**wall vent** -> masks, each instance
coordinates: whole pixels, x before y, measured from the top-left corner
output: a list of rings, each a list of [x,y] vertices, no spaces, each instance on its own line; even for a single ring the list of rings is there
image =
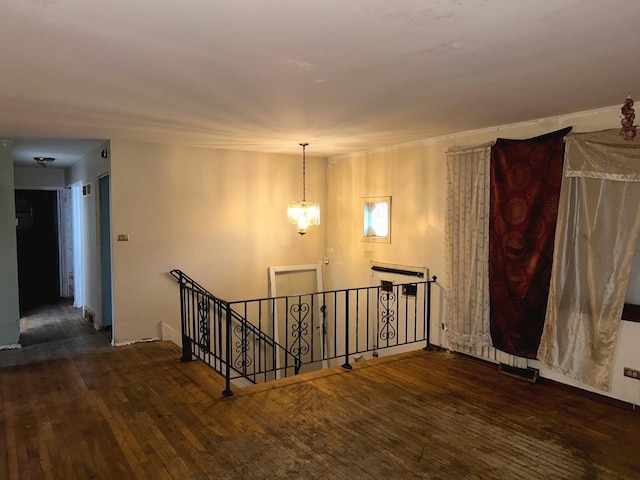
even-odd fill
[[[499,373],[518,378],[522,379],[531,383],[536,383],[539,377],[539,369],[531,368],[533,367],[522,368],[511,366],[500,362],[498,369]]]
[[[381,291],[391,292],[393,289],[393,281],[381,280]]]
[[[83,316],[91,325],[95,326],[95,313],[90,309],[84,305],[83,310]]]
[[[402,295],[409,297],[416,297],[417,295],[417,284],[403,284],[402,287]]]

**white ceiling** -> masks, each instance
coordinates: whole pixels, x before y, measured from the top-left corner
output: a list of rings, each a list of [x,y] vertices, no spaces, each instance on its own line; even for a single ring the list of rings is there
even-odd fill
[[[13,141],[12,150],[14,161],[14,165],[24,167],[42,168],[35,162],[35,157],[53,157],[55,160],[46,168],[65,168],[70,166],[103,143],[101,140],[83,140],[61,139],[40,139],[31,138],[27,139],[21,139]]]
[[[299,142],[308,141],[310,155],[333,156],[457,132],[621,104],[629,91],[640,93],[640,2],[636,0],[184,0],[5,0],[0,7],[0,138],[5,139],[67,139],[120,139],[299,154]]]

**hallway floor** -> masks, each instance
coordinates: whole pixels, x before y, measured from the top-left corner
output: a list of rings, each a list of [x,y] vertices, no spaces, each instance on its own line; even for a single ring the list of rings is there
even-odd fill
[[[553,383],[531,384],[499,374],[494,366],[440,352],[419,351],[355,364],[352,371],[334,368],[237,390],[232,398],[222,398],[223,379],[199,362],[179,363],[180,349],[172,343],[158,342],[111,348],[103,334],[83,328],[90,325],[67,309],[69,324],[52,326],[69,335],[43,342],[54,335],[35,320],[24,333],[32,344],[18,350],[0,351],[0,479],[282,479],[498,479],[503,480],[638,479],[637,454],[640,443],[640,413]]]
[[[82,317],[81,309],[74,308],[70,300],[62,300],[58,303],[51,305],[42,305],[24,314],[20,321],[20,344],[24,347],[57,341],[74,339],[75,341],[83,343],[87,338],[97,334],[103,336],[109,343],[111,339],[111,328],[98,332],[86,321]],[[92,340],[100,342],[97,338]]]

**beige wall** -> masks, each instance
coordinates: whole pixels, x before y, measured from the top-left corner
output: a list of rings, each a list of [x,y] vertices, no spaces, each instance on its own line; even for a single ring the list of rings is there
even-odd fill
[[[287,201],[301,198],[301,156],[291,156],[111,141],[111,165],[114,296],[114,332],[116,344],[161,336],[161,323],[166,321],[173,330],[179,331],[179,298],[177,284],[167,274],[172,269],[181,269],[216,295],[228,301],[267,296],[267,266],[318,263],[325,255],[326,218],[301,238],[294,227],[286,222]],[[325,215],[326,159],[307,157],[307,198],[320,203]],[[117,234],[129,234],[129,242],[116,242]]]
[[[13,160],[11,154],[12,147],[10,142],[0,142],[0,347],[10,345],[17,345],[20,333],[19,324],[19,306],[16,238],[16,225],[14,183]]]
[[[359,286],[369,284],[369,260],[426,267],[439,278],[440,287],[435,289],[434,318],[432,322],[432,338],[442,344],[440,325],[443,319],[444,251],[444,226],[446,183],[445,152],[452,147],[476,145],[492,141],[499,137],[515,139],[528,138],[553,131],[571,125],[577,133],[619,127],[619,106],[496,128],[458,134],[375,151],[329,159],[327,178],[328,186],[328,248],[330,263],[326,271],[332,288]],[[623,377],[623,366],[640,367],[640,357],[637,353],[640,342],[640,324],[623,322],[614,374],[611,396],[640,405],[640,383]],[[362,196],[392,196],[392,244],[375,244],[362,242]],[[591,390],[586,386],[543,368],[541,372],[543,376]],[[540,367],[537,361],[531,366]]]
[[[61,188],[65,187],[65,169],[59,168],[45,168],[39,167],[14,167],[14,180],[16,189],[44,189],[51,190],[55,188]]]

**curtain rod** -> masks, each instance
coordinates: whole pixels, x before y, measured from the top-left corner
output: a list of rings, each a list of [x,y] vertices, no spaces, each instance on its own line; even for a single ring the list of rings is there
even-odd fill
[[[483,144],[479,144],[470,146],[459,146],[451,147],[444,153],[448,154],[452,153],[471,152],[477,150],[483,150],[487,148],[491,147],[495,145],[495,141],[491,141]]]

